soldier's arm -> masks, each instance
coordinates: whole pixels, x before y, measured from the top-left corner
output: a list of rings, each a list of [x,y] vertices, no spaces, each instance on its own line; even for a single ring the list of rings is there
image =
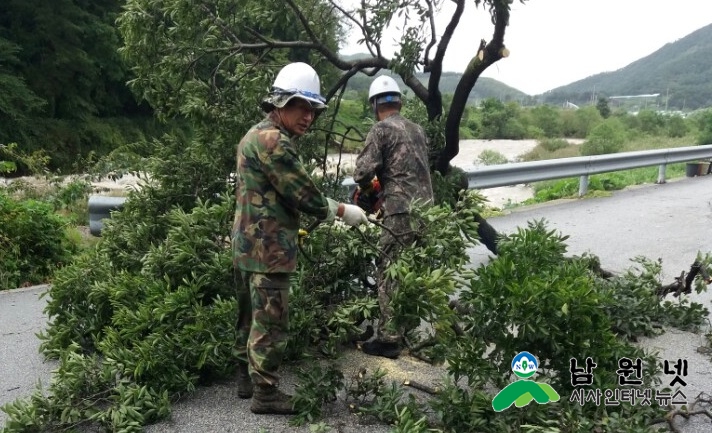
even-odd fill
[[[272,185],[281,197],[290,206],[300,211],[314,216],[320,219],[327,219],[329,215],[329,204],[327,199],[314,183],[299,159],[296,153],[288,143],[284,143],[280,140],[273,149],[262,157],[263,170]]]
[[[369,186],[378,171],[383,165],[382,149],[380,145],[381,141],[382,132],[378,125],[375,125],[367,135],[364,147],[355,161],[355,169],[353,179],[359,186],[364,187]]]

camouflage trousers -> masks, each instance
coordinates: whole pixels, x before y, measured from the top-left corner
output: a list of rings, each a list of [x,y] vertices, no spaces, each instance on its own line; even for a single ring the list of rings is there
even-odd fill
[[[289,310],[288,306],[289,288],[289,274],[285,273],[265,274],[261,273],[241,272],[236,271],[236,285],[239,308],[236,355],[243,362],[247,361],[251,378],[254,384],[262,384],[277,385],[279,381],[278,370],[283,358],[287,342],[289,323]]]
[[[382,257],[379,261],[377,272],[378,296],[380,315],[377,332],[377,341],[392,343],[400,342],[404,331],[403,327],[396,324],[394,320],[394,310],[390,303],[394,293],[397,288],[398,282],[386,277],[386,270],[390,263],[390,259],[397,261],[402,248],[401,244],[410,245],[416,240],[417,236],[410,224],[410,215],[405,213],[386,216],[381,223],[391,231],[383,229],[379,241],[379,247],[389,258]]]

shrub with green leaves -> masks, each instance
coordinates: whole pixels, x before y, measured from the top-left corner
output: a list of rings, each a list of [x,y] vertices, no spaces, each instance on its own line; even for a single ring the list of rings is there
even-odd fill
[[[0,189],[0,290],[10,289],[22,286],[43,283],[49,279],[55,270],[70,262],[73,254],[77,249],[77,245],[70,241],[65,230],[68,223],[64,218],[55,214],[53,208],[50,204],[35,200],[16,201]]]
[[[553,418],[559,428],[571,429],[582,423],[609,432],[617,431],[602,421],[602,409],[596,405],[578,406],[568,401],[572,390],[569,371],[571,358],[583,360],[590,356],[597,364],[594,386],[600,389],[617,388],[618,359],[625,357],[643,359],[645,387],[659,384],[656,374],[660,370],[656,358],[629,343],[631,337],[648,334],[659,317],[642,313],[638,309],[657,303],[649,298],[650,290],[646,289],[627,300],[634,304],[627,309],[617,304],[623,299],[611,289],[611,285],[623,286],[655,278],[654,268],[640,274],[628,273],[611,282],[605,281],[590,271],[595,257],[587,256],[568,258],[564,256],[567,237],[547,228],[544,221],[537,221],[501,240],[499,257],[494,261],[477,269],[474,277],[467,282],[460,292],[459,318],[462,334],[455,334],[439,348],[446,352],[448,370],[454,381],[445,389],[445,395],[434,400],[433,406],[452,431],[464,431],[478,424],[478,420],[487,419],[494,431],[527,431],[523,429],[506,430],[506,425],[535,425],[543,427]],[[540,379],[549,382],[563,398],[557,403],[494,414],[490,405],[479,403],[479,410],[474,407],[480,389],[491,387],[500,389],[511,381],[510,362],[522,349],[534,353],[540,360]],[[623,405],[618,408],[606,408],[609,416],[616,411],[644,432],[652,419],[659,416],[662,409]],[[561,416],[572,411],[580,414],[567,420]],[[453,417],[454,413],[462,414],[475,413],[471,416]],[[450,411],[443,411],[446,398]]]
[[[705,110],[695,118],[698,128],[696,139],[696,145],[703,145],[712,144],[712,110]]]
[[[477,160],[475,160],[475,163],[480,162],[485,165],[493,165],[504,164],[508,162],[508,159],[501,153],[494,150],[489,150],[487,149],[482,151],[479,155]]]
[[[565,139],[553,138],[547,138],[545,139],[541,139],[538,143],[541,147],[550,152],[556,152],[556,151],[570,146],[569,142]]]
[[[616,118],[608,118],[593,128],[586,138],[586,140],[581,146],[581,153],[583,156],[598,155],[616,153],[621,150],[623,145],[627,140],[626,129],[622,122]]]

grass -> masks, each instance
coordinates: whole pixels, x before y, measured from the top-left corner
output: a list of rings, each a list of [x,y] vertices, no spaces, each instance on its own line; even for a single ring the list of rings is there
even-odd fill
[[[587,197],[597,196],[634,185],[651,184],[656,182],[658,177],[658,166],[652,166],[608,173],[593,175],[589,177],[589,181]],[[538,203],[565,198],[577,198],[579,189],[579,177],[533,183],[534,197],[525,201],[521,205]],[[682,147],[694,145],[694,137],[690,136],[678,138],[641,136],[637,136],[624,144],[622,152]],[[541,144],[524,156],[523,160],[530,161],[581,156],[579,150],[579,145],[568,145],[552,151],[548,150]],[[685,176],[685,163],[669,164],[666,169],[666,179],[673,179]]]

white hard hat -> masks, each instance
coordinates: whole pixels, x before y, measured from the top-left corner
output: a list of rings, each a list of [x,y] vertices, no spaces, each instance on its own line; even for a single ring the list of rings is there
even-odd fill
[[[271,93],[263,102],[263,109],[270,112],[273,107],[283,108],[292,98],[300,98],[309,102],[315,109],[322,110],[327,108],[325,99],[320,93],[320,80],[318,74],[312,67],[305,63],[301,62],[295,62],[287,65],[282,68],[277,75],[273,84]]]
[[[401,92],[398,85],[394,79],[388,76],[383,75],[376,78],[372,83],[369,89],[369,97],[368,95],[369,102],[373,102],[374,98],[380,95],[386,95],[399,96],[396,98],[392,98],[392,100],[377,101],[380,102],[391,102],[400,101]]]

